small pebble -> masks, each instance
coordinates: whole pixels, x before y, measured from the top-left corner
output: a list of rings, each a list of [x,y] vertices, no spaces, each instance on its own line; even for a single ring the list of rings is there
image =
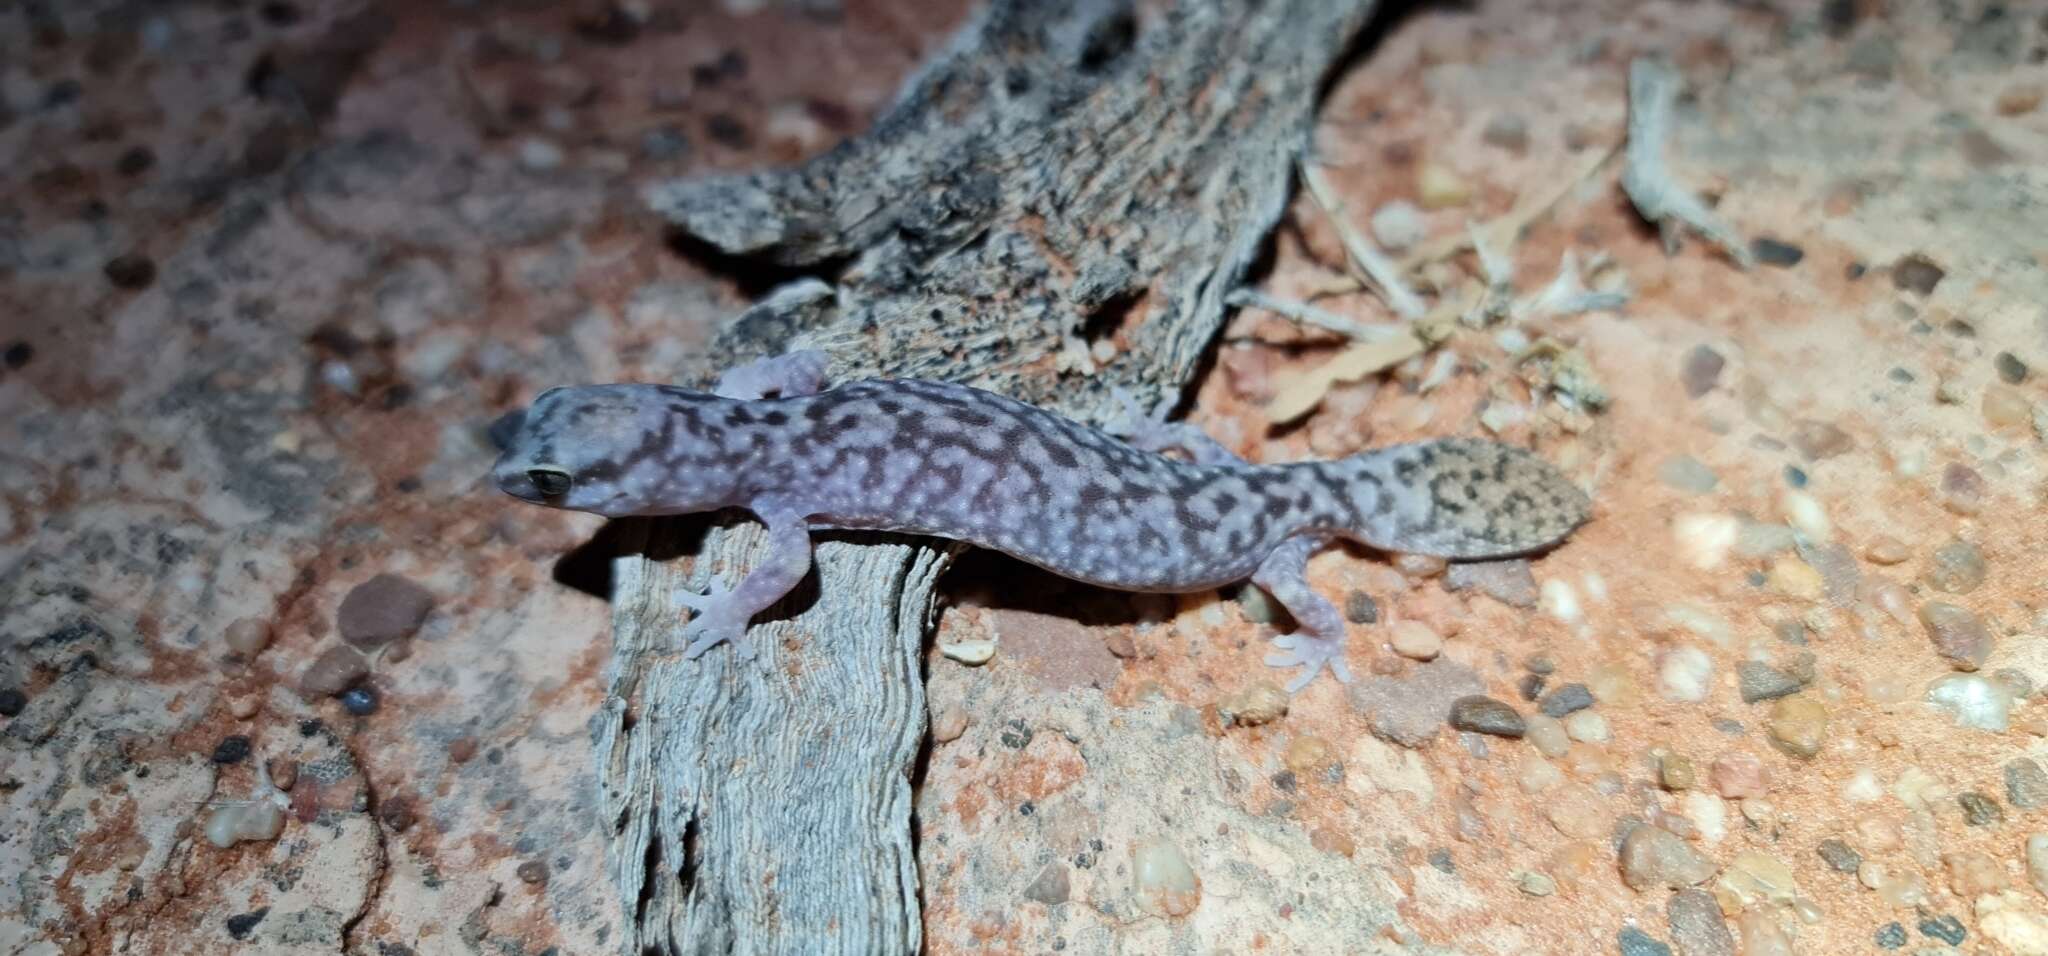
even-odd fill
[[[931,729],[935,742],[943,744],[957,739],[964,734],[968,723],[968,715],[964,708],[956,706],[946,706],[933,715]]]
[[[1840,839],[1829,838],[1821,841],[1817,847],[1818,854],[1829,867],[1839,872],[1852,875],[1856,873],[1863,861],[1862,855]]]
[[[1517,114],[1502,114],[1492,117],[1482,131],[1482,142],[1518,155],[1526,151],[1529,145],[1528,122]]]
[[[1714,490],[1718,483],[1718,476],[1704,464],[1689,455],[1677,455],[1666,459],[1659,465],[1658,476],[1661,482],[1677,490],[1691,494],[1705,494]]]
[[[1864,550],[1864,557],[1873,563],[1886,566],[1899,564],[1911,558],[1911,552],[1908,546],[1897,538],[1886,535],[1879,535],[1870,540]]]
[[[1621,956],[1673,956],[1670,946],[1633,927],[1625,927],[1618,932],[1617,940]]]
[[[300,686],[303,693],[312,698],[333,696],[353,685],[369,673],[368,662],[358,650],[346,645],[336,645],[322,653],[300,678]]]
[[[218,848],[227,848],[244,841],[267,841],[276,839],[281,833],[285,822],[285,815],[282,809],[268,799],[258,799],[247,803],[220,807],[211,813],[203,830],[209,842]]]
[[[1805,682],[1766,664],[1755,661],[1742,661],[1737,667],[1740,697],[1746,704],[1786,697],[1798,692],[1805,686]]]
[[[1697,703],[1705,700],[1712,688],[1713,665],[1712,658],[1702,649],[1688,645],[1680,645],[1665,652],[1659,661],[1658,686],[1660,695],[1667,700],[1684,703]]]
[[[1370,624],[1378,622],[1379,616],[1376,602],[1364,591],[1354,589],[1347,593],[1345,601],[1345,614],[1348,621],[1357,624]]]
[[[2012,696],[2003,686],[1974,674],[1950,674],[1930,682],[1926,692],[1926,700],[1949,714],[1957,726],[1999,732],[2008,730]]]
[[[1943,507],[1955,514],[1972,516],[1982,510],[1984,499],[1988,492],[1985,480],[1980,473],[1966,465],[1952,462],[1944,467],[1939,491]]]
[[[1056,906],[1067,902],[1070,897],[1070,878],[1066,867],[1059,860],[1047,863],[1022,893],[1026,899],[1049,906]]]
[[[1784,514],[1791,527],[1815,542],[1824,541],[1832,537],[1832,524],[1825,509],[1815,497],[1803,491],[1787,490],[1781,502]]]
[[[1557,882],[1551,877],[1542,873],[1531,871],[1523,871],[1517,879],[1517,886],[1524,894],[1535,897],[1546,897],[1554,894],[1557,889]]]
[[[1988,427],[1993,430],[2005,428],[2020,428],[2030,424],[2034,414],[2033,405],[2026,396],[2016,389],[2005,386],[1991,386],[1986,389],[1982,398],[1980,411]]]
[[[1285,613],[1274,599],[1263,589],[1252,583],[1246,583],[1237,589],[1236,601],[1247,619],[1257,624],[1273,624],[1282,621]]]
[[[1442,638],[1433,630],[1417,621],[1402,621],[1391,627],[1390,644],[1395,653],[1410,659],[1427,661],[1437,657],[1443,646]]]
[[[1658,762],[1659,782],[1664,789],[1675,792],[1689,790],[1697,784],[1697,770],[1691,759],[1675,753],[1666,753],[1660,757]]]
[[[1700,399],[1715,387],[1726,365],[1726,360],[1718,351],[1702,343],[1687,352],[1681,364],[1681,381],[1686,394],[1691,399]]]
[[[2004,813],[2002,808],[1992,797],[1977,791],[1967,791],[1958,795],[1958,801],[1963,811],[1966,823],[1972,826],[1986,826],[2004,822]]]
[[[1958,919],[1950,914],[1937,917],[1925,917],[1919,922],[1918,927],[1922,934],[1939,940],[1952,946],[1960,945],[1967,935],[1966,930]]]
[[[224,630],[224,641],[232,651],[246,658],[252,658],[261,652],[271,640],[270,624],[265,619],[254,617],[244,617],[233,622]]]
[[[1960,898],[1969,899],[2005,890],[2009,883],[1999,862],[1983,852],[1964,849],[1944,854],[1943,861],[1947,868],[1951,890]]]
[[[1831,422],[1803,419],[1794,423],[1789,438],[1791,444],[1809,461],[1817,461],[1837,456],[1852,451],[1855,447],[1854,441],[1849,434]]]
[[[2029,369],[2026,363],[2010,352],[1999,352],[1994,359],[1994,368],[2000,380],[2010,385],[2018,385],[2023,383],[2029,378]]]
[[[2048,895],[2048,834],[2037,834],[2029,835],[2024,846],[2025,866],[2028,882],[2039,892]]]
[[[1773,705],[1768,731],[1771,743],[1781,751],[1801,759],[1810,759],[1817,755],[1825,741],[1829,720],[1829,712],[1821,701],[1810,695],[1802,695],[1780,699]]]
[[[379,695],[373,687],[363,684],[359,684],[343,691],[339,696],[339,700],[347,712],[355,716],[367,716],[376,712],[379,706]]]
[[[1874,939],[1875,944],[1880,948],[1889,950],[1903,947],[1908,940],[1908,933],[1900,922],[1893,921],[1880,928],[1876,933]]]
[[[1751,251],[1757,261],[1763,264],[1784,268],[1789,268],[1798,264],[1804,258],[1804,252],[1800,247],[1767,237],[1758,237],[1751,242]]]
[[[1391,251],[1398,252],[1411,248],[1427,237],[1427,224],[1422,212],[1411,203],[1401,200],[1395,200],[1384,204],[1374,211],[1369,224],[1374,236],[1382,246]]]
[[[283,757],[274,757],[265,763],[265,770],[273,786],[280,790],[289,791],[295,786],[301,766],[298,761]]]
[[[1193,911],[1200,899],[1200,884],[1195,874],[1177,846],[1165,839],[1153,839],[1139,843],[1132,851],[1133,887],[1138,897],[1139,908],[1156,916],[1184,916]]]
[[[432,608],[435,600],[430,592],[404,577],[387,573],[378,575],[354,587],[344,598],[336,612],[337,625],[344,641],[366,650],[413,636]]]
[[[395,833],[403,833],[410,829],[417,820],[417,811],[413,799],[409,796],[401,794],[380,801],[377,810],[377,818],[388,828]]]
[[[515,871],[516,876],[523,882],[530,885],[545,885],[549,878],[549,871],[545,863],[537,860],[530,860],[520,863]]]
[[[1787,485],[1794,489],[1805,489],[1809,483],[1809,476],[1804,470],[1794,465],[1787,464],[1782,470],[1782,474]]]
[[[1987,566],[1981,551],[1975,544],[1959,539],[1947,543],[1935,552],[1927,576],[1928,582],[1935,590],[1951,594],[1967,594],[1979,587],[1987,575]]]
[[[221,738],[212,754],[212,761],[217,764],[234,764],[246,759],[251,750],[251,741],[246,735],[231,735]]]
[[[1669,832],[1655,826],[1644,824],[1632,829],[1622,843],[1619,853],[1624,882],[1633,889],[1640,891],[1655,887],[1680,889],[1702,883],[1714,876],[1718,868],[1713,862],[1703,857],[1684,840]]]
[[[1723,797],[1733,799],[1765,796],[1770,786],[1768,770],[1759,757],[1746,752],[1736,751],[1717,758],[1710,766],[1709,779],[1715,791]]]
[[[1254,726],[1272,722],[1287,713],[1289,701],[1287,694],[1277,685],[1269,681],[1260,681],[1245,687],[1236,693],[1217,701],[1218,712],[1229,722],[1241,726]]]
[[[1432,161],[1423,163],[1418,175],[1417,194],[1422,206],[1427,209],[1438,210],[1462,206],[1472,198],[1472,187],[1463,177],[1445,165]]]
[[[136,254],[129,254],[115,257],[104,265],[104,274],[113,285],[124,290],[142,290],[152,285],[158,271],[155,263],[147,256]]]
[[[1711,893],[1697,888],[1687,888],[1673,895],[1667,904],[1667,916],[1675,949],[1686,956],[1733,956],[1737,952],[1735,941],[1717,901]]]
[[[1545,696],[1539,704],[1539,710],[1546,716],[1561,719],[1571,714],[1592,706],[1595,702],[1592,694],[1585,684],[1576,682],[1562,685]]]
[[[1567,733],[1573,740],[1586,743],[1603,744],[1611,740],[1611,732],[1606,718],[1598,712],[1587,710],[1571,714],[1563,720]]]
[[[2025,757],[2019,757],[2007,762],[2004,768],[2004,778],[2008,802],[2019,810],[2032,810],[2048,804],[2048,775],[2035,760]]]
[[[1450,723],[1454,728],[1465,731],[1509,738],[1522,738],[1526,731],[1526,723],[1521,715],[1508,704],[1484,695],[1471,695],[1457,699],[1451,708]]]
[[[997,648],[997,642],[992,640],[979,639],[954,642],[940,643],[938,648],[943,656],[967,666],[978,666],[986,663],[994,658]],[[1133,655],[1119,654],[1120,658]],[[1112,653],[1118,645],[1112,644]]]
[[[1569,752],[1571,743],[1569,736],[1560,720],[1544,714],[1536,714],[1526,718],[1525,738],[1544,756],[1554,759],[1562,757]]]
[[[1994,640],[1989,630],[1978,616],[1964,608],[1943,602],[1930,601],[1922,605],[1917,613],[1937,654],[1958,671],[1975,671],[1987,660],[1993,649]]]
[[[1540,699],[1547,681],[1546,676],[1541,674],[1528,673],[1521,676],[1517,682],[1517,692],[1525,701],[1534,702]]]
[[[1896,288],[1923,296],[1930,295],[1945,276],[1945,271],[1925,256],[1914,254],[1893,264],[1891,271],[1893,282]]]
[[[1448,566],[1444,579],[1445,586],[1454,591],[1474,588],[1507,606],[1525,609],[1534,608],[1538,603],[1540,592],[1528,559],[1508,559],[1492,561],[1461,562]]]
[[[26,694],[16,687],[0,688],[0,717],[12,718],[18,716],[26,709],[28,702]]]

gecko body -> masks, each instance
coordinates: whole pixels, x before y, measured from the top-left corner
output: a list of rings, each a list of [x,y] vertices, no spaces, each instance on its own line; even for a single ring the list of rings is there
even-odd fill
[[[685,514],[743,506],[768,528],[769,556],[733,589],[683,598],[695,613],[685,631],[689,658],[741,634],[751,618],[783,597],[809,571],[812,529],[871,529],[937,536],[997,550],[1073,580],[1128,591],[1189,593],[1250,578],[1286,607],[1302,630],[1277,638],[1268,664],[1301,667],[1289,690],[1300,689],[1325,665],[1345,681],[1343,618],[1302,576],[1308,556],[1335,539],[1352,539],[1385,550],[1461,558],[1496,558],[1528,553],[1555,544],[1586,519],[1590,501],[1560,471],[1526,451],[1493,442],[1453,438],[1376,449],[1336,461],[1267,465],[1247,464],[1198,436],[1155,429],[1127,440],[1021,402],[965,386],[921,380],[862,380],[824,390],[817,353],[795,353],[729,372],[717,393],[647,384],[577,386],[543,392],[510,430],[493,478],[503,491],[532,503],[611,516]],[[1182,446],[1194,460],[1161,455],[1164,446]]]

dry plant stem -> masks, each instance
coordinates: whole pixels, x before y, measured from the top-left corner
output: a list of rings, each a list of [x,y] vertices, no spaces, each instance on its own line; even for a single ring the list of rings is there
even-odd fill
[[[992,0],[904,89],[868,132],[798,168],[654,184],[649,203],[687,237],[721,253],[838,274],[836,286],[809,279],[780,288],[725,326],[682,380],[701,385],[745,360],[804,347],[828,352],[834,380],[874,375],[935,378],[975,385],[1101,424],[1116,417],[1119,387],[1148,407],[1179,393],[1222,327],[1226,305],[1288,204],[1292,168],[1311,124],[1322,77],[1371,12],[1372,3],[1178,1],[1165,8],[1113,0]],[[742,640],[686,663],[662,656],[686,619],[676,585],[735,579],[758,561],[761,527],[734,515],[697,540],[679,533],[704,522],[635,523],[638,539],[614,564],[615,659],[608,701],[594,727],[603,819],[612,828],[611,869],[625,908],[619,951],[638,954],[915,953],[923,943],[908,786],[925,727],[921,652],[936,580],[950,553],[931,540],[853,535],[820,538],[813,575],[784,605],[760,615]],[[1084,334],[1119,351],[1067,348]],[[668,557],[696,552],[686,580]]]
[[[1397,265],[1381,253],[1371,241],[1345,218],[1343,205],[1316,164],[1304,160],[1300,166],[1302,179],[1312,197],[1331,222],[1352,261],[1361,272],[1368,286],[1376,290],[1396,314],[1411,320],[1426,314],[1426,304],[1406,284]]]
[[[1282,299],[1248,288],[1241,288],[1231,293],[1226,302],[1231,306],[1257,308],[1276,313],[1302,324],[1324,329],[1361,342],[1383,341],[1404,336],[1404,332],[1397,326],[1382,325],[1376,326],[1363,324],[1347,317],[1309,304]]]

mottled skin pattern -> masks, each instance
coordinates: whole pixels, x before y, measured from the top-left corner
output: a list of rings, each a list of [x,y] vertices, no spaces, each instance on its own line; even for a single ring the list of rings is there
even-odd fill
[[[1155,592],[1203,591],[1250,577],[1288,609],[1302,630],[1279,638],[1268,664],[1302,667],[1288,689],[1304,687],[1324,665],[1348,682],[1342,650],[1346,624],[1332,603],[1309,588],[1303,575],[1308,556],[1336,538],[1350,538],[1383,550],[1470,559],[1514,556],[1554,545],[1586,519],[1590,501],[1561,472],[1525,451],[1493,442],[1453,438],[1378,449],[1337,461],[1270,465],[1245,464],[1189,427],[1141,422],[1128,441],[1008,398],[958,385],[916,380],[864,380],[821,391],[823,357],[804,351],[732,370],[714,394],[668,386],[628,384],[557,388],[540,395],[513,429],[493,476],[502,491],[534,503],[613,516],[695,513],[736,506],[750,509],[769,529],[770,555],[734,589],[684,598],[695,613],[685,632],[689,658],[740,635],[751,618],[783,597],[809,570],[812,528],[854,528],[927,534],[995,549],[1072,579],[1115,589]],[[1194,461],[1159,454],[1167,446],[1184,447]]]

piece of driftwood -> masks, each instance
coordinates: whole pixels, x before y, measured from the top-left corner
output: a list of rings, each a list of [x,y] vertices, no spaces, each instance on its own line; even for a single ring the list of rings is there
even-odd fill
[[[692,245],[817,277],[786,284],[725,327],[690,380],[706,383],[720,367],[798,346],[832,354],[834,380],[873,375],[937,378],[976,384],[1096,422],[1116,415],[1112,385],[1149,402],[1177,392],[1191,376],[1269,230],[1282,214],[1321,80],[1369,15],[1371,2],[1189,0],[1162,6],[1091,0],[994,0],[919,74],[868,133],[797,169],[660,184],[647,197]],[[608,701],[594,730],[603,804],[614,829],[611,866],[626,908],[621,951],[671,954],[916,952],[922,943],[910,787],[926,724],[921,651],[937,579],[951,552],[943,542],[873,535],[820,536],[814,578],[753,626],[740,647],[719,647],[695,662],[666,657],[687,614],[672,596],[686,577],[666,556],[695,552],[686,583],[700,589],[711,574],[732,582],[754,563],[760,529],[740,515],[703,532],[704,522],[638,523],[614,568],[614,662]]]

